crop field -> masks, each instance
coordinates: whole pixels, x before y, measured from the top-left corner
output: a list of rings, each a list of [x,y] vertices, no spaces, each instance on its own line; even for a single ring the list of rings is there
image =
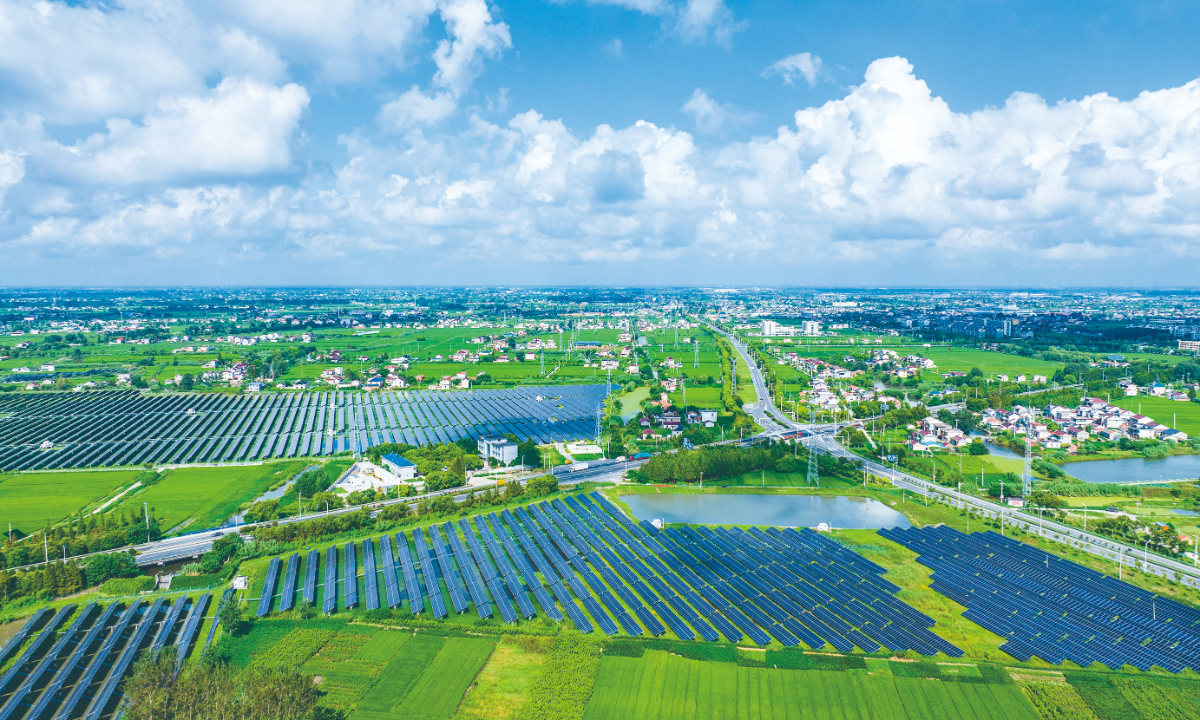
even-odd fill
[[[48,524],[54,524],[81,509],[96,503],[130,485],[142,471],[83,471],[38,473],[0,474],[0,524],[12,523],[14,529],[28,534]]]
[[[1038,714],[1014,683],[956,682],[922,678],[894,677],[890,671],[790,669],[768,666],[767,657],[759,668],[748,664],[690,659],[658,650],[647,650],[641,658],[603,656],[591,700],[584,714],[585,720],[665,719],[744,718],[749,719],[810,718],[851,720],[893,718],[950,718],[996,720],[1037,720]]]
[[[1200,437],[1200,403],[1190,402],[1180,402],[1158,397],[1136,396],[1117,399],[1112,403],[1123,408],[1134,410],[1153,418],[1160,423],[1169,427],[1174,427],[1188,434],[1190,438]]]
[[[358,704],[356,710],[350,717],[354,720],[369,720],[398,717],[425,718],[449,718],[453,716],[467,690],[495,647],[495,642],[476,638],[443,638],[422,633],[412,637],[404,646],[403,651],[387,664],[379,674],[375,685]]]
[[[308,465],[304,460],[253,466],[235,466],[212,468],[182,468],[170,471],[164,479],[149,488],[132,493],[121,500],[119,506],[141,507],[144,502],[155,508],[164,532],[185,523],[198,529],[218,526],[236,512],[239,505],[249,501],[265,492],[274,484],[296,473]]]
[[[943,347],[922,348],[911,348],[911,353],[930,359],[936,363],[938,372],[962,371],[966,372],[977,366],[986,376],[1002,373],[1011,375],[1015,373],[1040,374],[1050,378],[1063,364],[1009,354],[971,348]]]

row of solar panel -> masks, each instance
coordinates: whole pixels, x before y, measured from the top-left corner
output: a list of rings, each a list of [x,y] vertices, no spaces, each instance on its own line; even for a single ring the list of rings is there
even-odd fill
[[[373,445],[392,442],[420,445],[509,433],[546,443],[589,436],[594,431],[591,418],[605,391],[604,386],[571,386],[555,389],[555,398],[541,403],[537,388],[432,395],[416,399],[403,394],[390,394],[381,402],[376,395],[351,395],[349,408],[330,405],[323,394],[290,395],[264,402],[219,396],[187,396],[192,402],[185,410],[175,398],[169,412],[147,411],[140,397],[119,393],[121,399],[99,405],[90,398],[79,400],[85,407],[70,407],[79,394],[55,409],[55,415],[37,416],[38,408],[17,408],[12,416],[0,421],[0,469],[36,469],[152,463],[217,462],[334,454],[346,450],[362,451]],[[39,444],[48,439],[60,448],[41,450]]]
[[[474,526],[465,520],[411,532],[414,560],[404,533],[396,535],[400,568],[385,572],[385,585],[394,580],[397,589],[388,606],[398,606],[404,588],[413,612],[421,612],[426,596],[436,618],[448,615],[441,589],[443,582],[455,612],[466,612],[472,604],[481,618],[490,617],[496,607],[507,622],[536,614],[530,595],[548,616],[558,621],[565,614],[579,630],[590,633],[595,623],[604,633],[663,634],[668,627],[681,638],[715,641],[722,635],[734,643],[747,636],[757,643],[807,644],[818,649],[828,644],[842,651],[892,649],[961,656],[963,651],[928,630],[935,621],[895,598],[897,587],[882,578],[885,569],[811,531],[781,530],[673,529],[661,534],[647,523],[632,523],[598,494],[554,500],[474,518]],[[326,587],[326,612],[334,609],[336,588]],[[368,567],[376,564],[374,545],[364,544]],[[385,569],[392,546],[384,536]],[[378,602],[377,580],[366,583]],[[273,585],[261,601],[269,606]],[[326,563],[336,563],[336,548]],[[425,587],[418,586],[417,567]]]
[[[1009,641],[1001,648],[1023,662],[1035,655],[1054,664],[1069,660],[1085,667],[1098,662],[1115,669],[1128,664],[1146,671],[1155,666],[1176,672],[1185,668],[1200,669],[1200,615],[1192,608],[1148,592],[992,532],[968,534],[944,527],[919,530],[886,530],[879,533],[921,554],[918,561],[934,569],[932,588],[969,608],[963,615]]]
[[[18,657],[0,679],[0,720],[52,718],[62,720],[74,717],[95,720],[111,712],[120,700],[120,685],[140,652],[145,651],[156,657],[170,642],[177,648],[177,668],[190,653],[209,604],[210,596],[205,594],[192,601],[185,597],[171,601],[161,598],[149,605],[139,599],[122,611],[121,603],[113,603],[104,608],[93,602],[79,609],[73,603],[52,614],[48,610],[37,613],[0,652],[0,658]],[[73,615],[75,620],[63,630],[63,623]]]
[[[99,441],[118,441],[141,437],[164,438],[259,435],[266,426],[285,433],[341,433],[357,428],[372,430],[385,428],[475,426],[509,419],[544,419],[552,416],[580,418],[589,416],[605,391],[601,385],[562,387],[548,403],[538,400],[537,389],[525,388],[512,398],[513,391],[505,390],[442,394],[418,401],[401,394],[353,395],[347,405],[336,405],[328,401],[329,394],[269,395],[246,401],[236,396],[208,395],[173,396],[167,403],[156,403],[157,396],[130,396],[122,393],[123,400],[96,406],[94,394],[69,394],[64,406],[51,414],[39,414],[38,408],[4,408],[4,398],[0,398],[0,409],[22,422],[0,424],[0,445],[32,444],[41,438],[63,443],[81,435]],[[145,406],[163,404],[172,405],[165,412]],[[108,422],[116,416],[126,421],[121,425]]]

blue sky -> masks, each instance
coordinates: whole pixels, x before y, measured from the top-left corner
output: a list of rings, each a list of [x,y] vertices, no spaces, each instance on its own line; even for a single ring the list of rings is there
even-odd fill
[[[1194,37],[1200,10],[1185,2],[732,2],[728,0],[486,1],[482,0],[327,0],[56,2],[0,0],[0,281],[9,284],[486,284],[1196,285],[1200,263],[1200,57]]]

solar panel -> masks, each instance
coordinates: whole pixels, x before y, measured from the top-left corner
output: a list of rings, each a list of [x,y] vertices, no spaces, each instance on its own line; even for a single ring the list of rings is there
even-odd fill
[[[369,538],[362,542],[364,561],[365,587],[366,598],[365,602],[368,610],[380,609],[380,604],[378,586],[378,576],[373,541]]]
[[[98,605],[93,602],[84,607],[78,614],[72,624],[57,640],[53,646],[32,670],[0,710],[0,720],[8,720],[12,718],[34,687],[38,685],[42,678],[58,660],[61,653],[74,638],[96,609]]]
[[[286,570],[281,594],[280,607],[280,611],[283,612],[293,609],[295,599],[296,583],[299,564],[299,554],[294,554],[289,557]]]
[[[326,550],[323,597],[323,612],[327,614],[335,612],[337,604],[337,571],[338,563],[336,546],[331,546]]]
[[[344,568],[343,579],[343,601],[346,608],[351,608],[357,606],[359,602],[357,576],[357,554],[354,542],[347,542],[343,548],[343,564]]]
[[[310,605],[315,605],[316,588],[319,557],[319,551],[312,549],[308,554],[305,564],[305,580],[302,595],[303,602]]]
[[[281,563],[279,558],[275,557],[270,561],[262,589],[257,610],[257,617],[264,617],[269,613],[275,592]]]

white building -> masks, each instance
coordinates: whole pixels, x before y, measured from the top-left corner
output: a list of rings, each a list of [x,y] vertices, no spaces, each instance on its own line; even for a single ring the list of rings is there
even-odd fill
[[[761,324],[761,334],[765,337],[791,336],[795,334],[796,328],[789,326],[785,326],[771,320],[763,320]]]
[[[415,464],[398,454],[391,453],[383,455],[381,459],[384,466],[394,475],[402,481],[412,481],[416,476],[417,469]]]
[[[486,436],[478,439],[478,451],[483,457],[496,459],[504,464],[509,464],[516,459],[518,452],[517,444],[502,436]]]

